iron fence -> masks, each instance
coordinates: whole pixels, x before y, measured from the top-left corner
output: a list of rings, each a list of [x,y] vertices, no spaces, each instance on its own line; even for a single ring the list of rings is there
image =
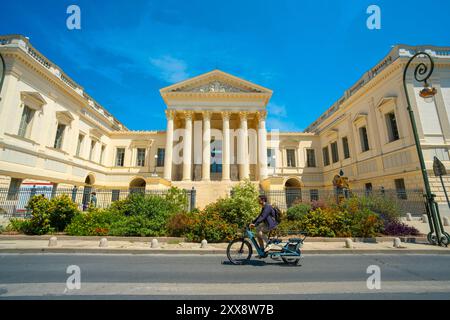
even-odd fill
[[[393,201],[399,208],[402,214],[404,215],[409,212],[414,216],[419,216],[426,213],[426,210],[423,191],[419,190],[380,190],[376,191],[372,190],[351,190],[350,192],[339,194],[334,190],[326,190],[312,189],[308,190],[300,189],[286,189],[282,190],[260,191],[260,194],[267,196],[269,203],[276,205],[282,210],[286,210],[295,204],[301,202],[309,203],[316,201],[327,203],[336,203],[339,196],[344,197],[348,197],[352,196],[373,198],[376,197],[382,197]]]
[[[145,188],[119,189],[97,189],[89,187],[77,187],[65,189],[61,188],[53,188],[53,186],[38,186],[34,187],[23,187],[16,189],[0,188],[0,213],[6,217],[27,217],[31,214],[27,209],[27,205],[32,196],[41,195],[49,199],[65,194],[69,196],[78,206],[79,210],[85,211],[93,203],[98,208],[108,208],[113,202],[126,199],[131,193],[142,193],[147,195],[164,196],[168,193],[168,189],[145,190]],[[184,190],[187,204],[186,210],[190,211],[195,207],[196,189]]]

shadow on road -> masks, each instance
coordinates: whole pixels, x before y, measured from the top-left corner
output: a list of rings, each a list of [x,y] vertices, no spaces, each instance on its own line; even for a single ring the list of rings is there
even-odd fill
[[[297,267],[301,267],[302,265],[301,264],[295,265],[288,265],[281,261],[273,260],[273,262],[269,263],[265,261],[259,260],[249,260],[244,262],[240,265],[235,265],[233,264],[229,261],[222,261],[223,266],[224,265],[240,267],[238,266],[251,266],[258,267],[271,266],[288,267],[292,268]]]

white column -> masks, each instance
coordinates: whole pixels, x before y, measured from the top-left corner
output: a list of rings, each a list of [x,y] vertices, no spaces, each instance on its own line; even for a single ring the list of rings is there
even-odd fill
[[[223,136],[222,143],[222,181],[229,181],[230,179],[230,127],[229,123],[230,119],[230,113],[228,112],[224,112],[222,113],[223,121],[223,128],[222,132]]]
[[[241,171],[241,177],[240,175],[241,180],[249,178],[249,171],[248,140],[248,133],[247,112],[240,112],[240,132],[239,136],[240,138],[238,144],[238,158],[240,163]]]
[[[210,168],[211,146],[211,131],[210,124],[211,112],[206,111],[202,113],[203,117],[203,149],[202,172],[202,180],[205,181],[209,181],[210,179]]]
[[[258,159],[259,165],[259,177],[261,181],[267,178],[267,139],[266,120],[265,122],[266,115],[265,111],[258,114],[258,118],[259,122],[258,127],[258,145],[259,155]]]
[[[188,111],[184,113],[185,117],[185,130],[183,144],[183,181],[191,181],[192,153],[192,125],[193,113]]]
[[[171,181],[172,179],[172,165],[173,145],[174,123],[174,118],[175,112],[166,110],[167,121],[166,142],[165,152],[164,167],[164,179]]]

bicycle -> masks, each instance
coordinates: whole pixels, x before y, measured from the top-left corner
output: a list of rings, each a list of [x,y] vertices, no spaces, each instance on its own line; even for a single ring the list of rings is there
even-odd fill
[[[297,265],[302,255],[301,248],[307,236],[306,232],[291,232],[288,234],[297,234],[303,236],[300,238],[291,238],[287,240],[283,247],[282,245],[283,241],[277,238],[270,238],[266,246],[273,244],[280,246],[282,246],[281,251],[272,251],[266,252],[265,248],[261,248],[258,243],[254,234],[247,225],[243,234],[243,237],[231,240],[227,248],[227,257],[233,265],[241,265],[250,261],[253,251],[252,243],[256,249],[258,256],[262,259],[269,257],[275,260],[282,258],[283,262],[289,265]]]

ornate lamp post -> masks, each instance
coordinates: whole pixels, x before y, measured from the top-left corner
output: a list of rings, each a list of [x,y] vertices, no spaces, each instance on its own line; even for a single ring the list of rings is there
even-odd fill
[[[428,241],[432,244],[437,245],[435,244],[447,246],[450,242],[450,235],[444,230],[440,216],[438,205],[435,200],[435,195],[431,193],[431,190],[421,147],[414,116],[411,106],[410,100],[407,89],[406,80],[408,69],[414,59],[423,56],[429,60],[429,65],[422,61],[416,67],[414,71],[414,77],[417,82],[424,83],[424,87],[420,93],[420,97],[424,98],[426,102],[432,101],[437,91],[435,88],[429,86],[428,80],[434,72],[434,62],[430,55],[424,52],[418,52],[408,61],[404,70],[403,78],[403,82],[409,115],[421,168],[425,189],[426,207],[428,219],[429,220],[430,232],[427,237]]]
[[[3,57],[0,53],[0,95],[1,93],[4,81],[6,70],[5,62]],[[0,102],[1,100],[1,95],[0,97]]]

